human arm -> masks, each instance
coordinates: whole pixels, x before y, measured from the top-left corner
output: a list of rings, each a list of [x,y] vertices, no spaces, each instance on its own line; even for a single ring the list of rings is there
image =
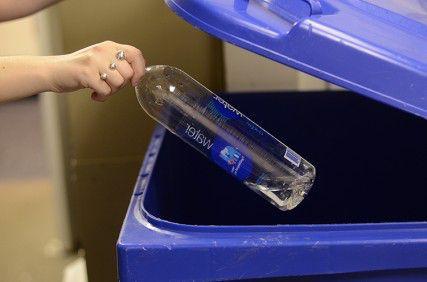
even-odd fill
[[[139,82],[145,71],[145,61],[141,52],[136,48],[129,45],[124,45],[109,41],[106,41],[86,48],[67,55],[55,56],[24,56],[0,57],[0,102],[26,97],[43,92],[50,91],[60,93],[73,91],[86,88],[91,89],[92,93],[92,99],[99,101],[105,101],[108,97],[116,92],[129,82],[134,86]],[[126,55],[126,60],[117,60],[116,55],[119,50],[123,50]],[[100,77],[101,73],[107,73],[107,79],[103,81]],[[113,62],[117,65],[116,69],[111,69],[109,65]]]
[[[27,16],[37,12],[62,0],[0,0],[0,22],[5,21],[11,20]]]

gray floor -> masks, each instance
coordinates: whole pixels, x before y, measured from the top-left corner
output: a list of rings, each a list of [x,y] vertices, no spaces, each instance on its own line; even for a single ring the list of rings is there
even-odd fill
[[[63,267],[70,260],[62,253],[60,241],[56,240],[55,211],[53,189],[48,177],[43,148],[42,132],[40,118],[40,111],[37,99],[33,98],[26,100],[0,105],[0,282],[19,281],[29,282],[40,281],[46,282],[61,281]]]

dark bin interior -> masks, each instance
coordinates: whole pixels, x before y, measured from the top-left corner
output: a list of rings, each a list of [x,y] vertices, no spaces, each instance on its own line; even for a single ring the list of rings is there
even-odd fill
[[[144,204],[151,214],[165,220],[194,225],[260,225],[392,222],[427,221],[427,152],[427,121],[352,93],[340,92],[323,93],[281,93],[239,94],[225,97],[229,102],[316,166],[317,178],[312,190],[302,204],[292,211],[282,212],[227,174],[200,154],[171,134],[167,133],[156,163]]]

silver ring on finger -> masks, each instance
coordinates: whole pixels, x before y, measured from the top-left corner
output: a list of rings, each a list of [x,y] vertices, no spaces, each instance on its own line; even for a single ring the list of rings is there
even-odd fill
[[[106,73],[101,73],[100,75],[100,79],[104,81],[106,81],[108,77],[108,74]]]
[[[117,64],[115,62],[111,62],[111,65],[110,63],[109,67],[111,70],[116,70],[117,68]]]
[[[126,55],[124,51],[123,50],[119,50],[116,55],[116,57],[118,60],[122,60],[121,61],[126,59]]]

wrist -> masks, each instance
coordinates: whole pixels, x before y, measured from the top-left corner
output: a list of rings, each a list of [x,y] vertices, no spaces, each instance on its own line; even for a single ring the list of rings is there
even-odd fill
[[[56,82],[58,75],[58,65],[60,61],[60,56],[49,56],[47,57],[41,57],[41,60],[39,62],[39,78],[44,89],[43,91],[46,92],[56,92],[56,93],[60,92],[57,81]]]

